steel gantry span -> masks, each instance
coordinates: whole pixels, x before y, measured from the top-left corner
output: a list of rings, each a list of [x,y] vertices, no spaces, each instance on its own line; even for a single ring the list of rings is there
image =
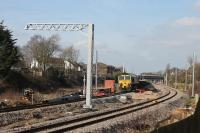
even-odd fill
[[[92,92],[91,94],[92,86],[92,70],[93,58],[94,40],[94,24],[85,24],[67,23],[30,23],[25,26],[25,30],[30,30],[53,31],[65,31],[69,32],[74,31],[81,31],[87,28],[88,30],[88,51],[87,74],[86,94],[86,105],[85,103],[84,108],[92,108],[91,99]]]
[[[88,24],[72,24],[68,23],[70,24],[64,23],[30,23],[26,25],[25,30],[41,30],[56,31],[81,31],[85,29],[90,25]]]

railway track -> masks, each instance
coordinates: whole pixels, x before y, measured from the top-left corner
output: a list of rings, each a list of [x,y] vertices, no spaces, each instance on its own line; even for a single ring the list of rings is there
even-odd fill
[[[74,100],[62,101],[50,103],[42,103],[30,105],[25,105],[13,107],[6,108],[2,108],[0,109],[0,113],[10,112],[14,111],[18,111],[26,109],[32,109],[44,107],[50,106],[63,104],[77,102],[84,101],[85,99],[86,98],[82,98]],[[104,96],[100,98],[112,96],[114,95],[108,95],[110,96]],[[97,99],[99,97],[93,97],[93,99]],[[117,95],[119,95],[119,93],[114,94]]]
[[[70,120],[66,120],[54,123],[49,123],[51,124],[36,127],[32,127],[28,129],[25,129],[24,127],[23,131],[16,131],[19,132],[23,133],[36,132],[43,132],[41,131],[53,133],[56,132],[65,132],[70,131],[83,127],[89,126],[93,124],[96,124],[100,122],[114,118],[131,113],[142,109],[150,107],[155,105],[166,101],[171,99],[177,95],[177,91],[173,90],[169,90],[166,94],[162,95],[162,96],[152,100],[136,104],[133,104],[122,107],[117,109],[107,110],[102,111],[97,113],[93,112],[89,115],[77,118],[72,119]]]
[[[82,101],[86,100],[84,99],[86,98],[82,98],[74,100],[61,101],[50,103],[42,103],[30,105],[24,105],[13,107],[4,108],[0,108],[0,113],[5,113],[14,111],[18,111],[26,109],[33,109],[38,108],[51,106],[56,105],[70,103]],[[93,97],[93,99],[101,98],[106,97],[117,95],[119,95],[122,93],[118,92],[120,93],[111,94],[106,96],[98,97]],[[128,93],[130,92],[125,92]]]
[[[0,109],[0,113],[10,112],[14,111],[18,111],[26,109],[32,109],[37,108],[50,106],[62,104],[70,103],[74,102],[83,101],[84,99],[85,98],[78,100],[67,101],[59,102],[49,103],[41,104],[43,103],[39,104],[28,105],[20,106],[12,107],[8,108],[4,108]]]

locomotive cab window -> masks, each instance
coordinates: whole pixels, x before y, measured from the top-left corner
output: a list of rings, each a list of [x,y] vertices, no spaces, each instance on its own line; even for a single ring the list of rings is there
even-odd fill
[[[124,76],[119,76],[119,80],[124,80]]]
[[[125,80],[131,80],[131,78],[128,74],[126,77],[125,75]]]

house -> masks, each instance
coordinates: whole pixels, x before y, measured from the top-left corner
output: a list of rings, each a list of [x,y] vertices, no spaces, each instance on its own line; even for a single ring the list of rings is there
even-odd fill
[[[11,70],[24,73],[29,73],[29,68],[30,67],[26,66],[25,62],[21,59],[20,58],[19,62],[18,62],[14,65],[11,67]]]
[[[69,73],[69,71],[73,71],[80,72],[82,71],[82,66],[80,64],[72,62],[68,60],[65,60],[61,58],[51,58],[46,62],[45,67],[45,71],[47,70],[51,67],[56,68],[57,70],[65,72],[65,73]],[[43,64],[41,64],[35,59],[34,58],[31,62],[31,66],[30,64],[31,69],[35,69],[40,71],[44,69]]]
[[[106,77],[107,75],[107,65],[103,63],[98,62],[97,65],[97,69],[98,67],[97,71],[98,75],[100,76],[98,77]],[[96,70],[94,69],[96,69],[96,65],[95,64],[93,68],[94,68],[93,70],[94,72],[93,71],[94,75]]]
[[[117,73],[121,73],[123,71],[119,68],[114,67],[116,66],[109,65],[99,62],[97,64],[98,71],[97,69],[98,76],[103,78],[110,77],[111,77]],[[95,68],[96,66],[95,63],[93,69],[94,67],[93,72],[95,75]]]
[[[65,67],[64,65],[65,70],[71,70],[80,71],[78,72],[83,71],[83,66],[82,65],[75,62],[67,61],[69,60],[64,60]]]

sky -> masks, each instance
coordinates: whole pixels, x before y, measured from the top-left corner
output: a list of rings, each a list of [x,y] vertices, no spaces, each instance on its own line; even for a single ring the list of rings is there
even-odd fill
[[[80,50],[80,61],[87,62],[87,44],[88,40],[87,31],[73,32],[58,32],[36,31],[27,31],[23,29],[27,23],[92,23],[95,25],[94,42],[95,50],[98,50],[99,61],[110,65],[121,66],[124,64],[126,71],[138,74],[142,72],[156,72],[164,69],[168,63],[173,67],[186,68],[187,66],[187,58],[192,55],[193,51],[197,53],[197,58],[199,58],[200,44],[200,0],[50,0],[46,1],[36,0],[2,0],[0,6],[0,21],[4,20],[4,24],[11,30],[13,31],[13,37],[18,39],[16,44],[21,47],[25,45],[32,35],[39,34],[48,37],[54,34],[60,35],[61,39],[59,43],[62,48],[73,45]]]

